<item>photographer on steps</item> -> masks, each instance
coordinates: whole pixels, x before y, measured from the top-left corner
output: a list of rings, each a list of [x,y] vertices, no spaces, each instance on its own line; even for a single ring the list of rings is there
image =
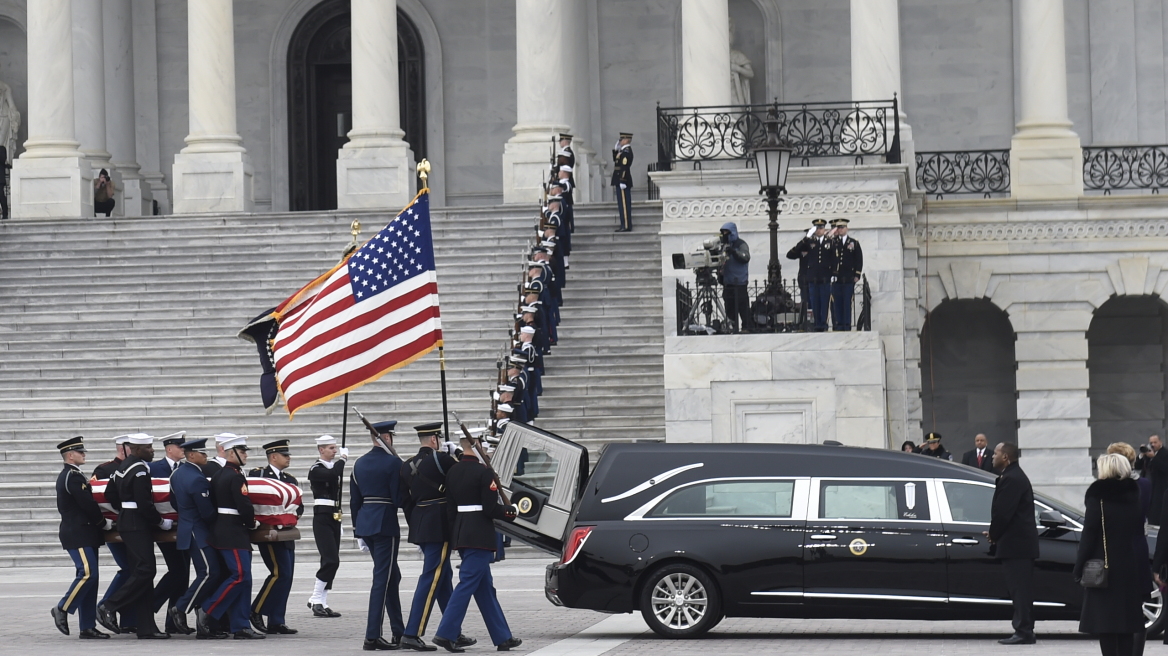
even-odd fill
[[[721,227],[720,232],[723,252],[728,256],[720,272],[723,286],[723,299],[728,320],[734,333],[739,332],[739,316],[741,320],[742,332],[754,332],[754,326],[747,290],[748,274],[748,265],[750,258],[749,248],[746,242],[739,237],[735,222],[728,222]]]

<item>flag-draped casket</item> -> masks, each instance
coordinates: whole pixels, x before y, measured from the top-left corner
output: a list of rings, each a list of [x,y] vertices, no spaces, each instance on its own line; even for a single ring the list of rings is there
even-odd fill
[[[279,528],[292,527],[297,524],[297,510],[303,502],[300,487],[272,479],[254,477],[247,479],[248,495],[254,506],[256,520],[265,525]],[[156,509],[166,519],[177,520],[178,515],[169,500],[170,492],[169,478],[152,478],[152,494]],[[92,485],[92,493],[105,517],[116,521],[117,513],[106,499],[105,493],[108,480],[93,480]]]

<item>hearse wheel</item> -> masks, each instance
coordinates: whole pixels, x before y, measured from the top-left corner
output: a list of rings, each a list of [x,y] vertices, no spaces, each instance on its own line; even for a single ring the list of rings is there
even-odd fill
[[[682,563],[677,563],[664,566],[650,574],[641,590],[640,608],[647,625],[656,633],[667,638],[692,638],[705,634],[723,618],[720,595],[711,578],[700,568]]]
[[[1142,607],[1145,618],[1145,625],[1148,638],[1152,639],[1160,636],[1165,630],[1165,626],[1168,615],[1165,611],[1164,600],[1163,595],[1158,586],[1154,585],[1150,595],[1143,603]]]

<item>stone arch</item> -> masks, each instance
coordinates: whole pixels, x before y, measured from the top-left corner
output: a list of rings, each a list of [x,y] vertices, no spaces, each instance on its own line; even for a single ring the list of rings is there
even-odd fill
[[[1164,398],[1168,386],[1168,305],[1156,295],[1116,295],[1095,309],[1087,332],[1090,415],[1088,422],[1091,430],[1091,453],[1094,457],[1104,452],[1109,443],[1121,441],[1137,446],[1153,434],[1164,436],[1168,417],[1168,401]]]
[[[27,27],[26,23],[27,15],[25,4],[16,0],[0,0],[0,19],[7,19],[19,27],[21,31],[27,33]]]
[[[1017,440],[1016,366],[1013,327],[1007,314],[987,298],[945,300],[926,316],[920,334],[920,356],[922,415],[922,433],[939,432],[944,436],[944,443],[955,456],[973,447],[973,438],[978,433],[985,433],[992,443]]]

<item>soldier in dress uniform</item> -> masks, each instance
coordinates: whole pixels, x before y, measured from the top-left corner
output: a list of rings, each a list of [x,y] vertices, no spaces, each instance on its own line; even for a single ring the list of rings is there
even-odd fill
[[[286,609],[294,575],[295,541],[287,540],[278,542],[266,542],[259,546],[259,552],[270,573],[260,588],[251,609],[250,620],[258,632],[270,634],[295,634],[299,631],[286,625]],[[247,476],[271,479],[299,487],[297,479],[286,471],[290,463],[290,444],[288,439],[280,439],[263,445],[268,461],[266,466],[252,469]],[[297,517],[303,514],[303,504],[297,507]],[[264,616],[268,619],[265,625]]]
[[[129,453],[107,486],[106,498],[118,512],[117,528],[126,547],[132,569],[128,580],[112,595],[97,607],[98,621],[106,628],[114,632],[119,632],[113,613],[130,611],[135,613],[138,639],[166,639],[171,635],[159,631],[154,619],[152,596],[156,566],[153,533],[155,529],[170,530],[173,525],[172,520],[162,518],[154,504],[152,484],[148,463],[153,459],[153,437],[146,434],[132,434],[127,441]]]
[[[223,443],[236,440],[239,436],[232,433],[220,433],[214,437],[216,449],[216,456],[208,460],[207,464],[202,468],[209,481],[222,467],[227,465],[226,453],[223,447]]]
[[[622,132],[612,152],[614,167],[611,182],[617,202],[620,224],[616,232],[632,232],[631,207],[631,192],[633,184],[631,169],[633,158],[633,152],[631,146],[632,133]]]
[[[328,606],[327,597],[340,564],[339,550],[342,531],[342,512],[341,487],[344,475],[344,469],[349,453],[347,448],[337,446],[337,439],[330,435],[324,435],[315,439],[319,457],[309,469],[308,478],[313,497],[313,535],[320,557],[320,567],[315,576],[313,593],[308,602],[308,606],[316,617],[341,617],[340,613],[333,610]]]
[[[178,600],[188,589],[189,583],[190,560],[185,548],[179,548],[176,542],[160,541],[158,547],[163,556],[167,569],[154,588],[153,596],[155,612],[175,606]],[[158,438],[164,446],[164,456],[149,462],[150,475],[154,478],[168,479],[183,461],[184,455],[181,445],[185,440],[185,430]],[[176,625],[169,611],[165,621],[165,632],[187,634],[195,632],[188,627]]]
[[[116,571],[99,601],[99,604],[105,602],[111,595],[117,591],[130,575],[129,557],[126,551],[125,544],[121,542],[108,542],[106,545],[117,567]],[[120,435],[114,438],[116,452],[115,458],[99,465],[95,468],[91,477],[90,481],[103,480],[108,481],[117,471],[127,454],[126,442],[130,435]],[[133,624],[135,618],[128,613],[121,616],[119,624],[119,628],[124,632],[130,633],[135,632]]]
[[[267,635],[253,631],[249,625],[249,605],[252,582],[250,531],[258,527],[259,523],[255,518],[254,507],[248,496],[247,481],[242,471],[247,459],[246,435],[217,440],[227,463],[210,479],[211,499],[217,514],[210,535],[210,544],[217,550],[225,565],[226,575],[220,585],[203,603],[197,611],[199,633],[214,633],[210,620],[226,618],[235,639],[264,639]]]
[[[51,610],[56,628],[65,635],[69,635],[68,615],[77,612],[79,616],[81,639],[107,639],[109,635],[96,629],[96,608],[99,577],[98,564],[98,550],[104,542],[103,531],[112,529],[112,521],[105,519],[93,496],[89,483],[79,467],[85,463],[86,452],[83,437],[77,436],[57,444],[65,466],[56,480],[56,505],[61,518],[59,536],[63,548],[68,552],[76,567],[76,576],[65,595]]]
[[[397,650],[405,630],[398,589],[401,577],[397,562],[400,534],[396,511],[407,496],[400,476],[402,461],[391,450],[396,421],[391,420],[372,424],[379,435],[373,438],[373,448],[355,462],[350,479],[350,503],[354,530],[360,549],[371,552],[374,565],[363,650]],[[382,637],[384,616],[388,613],[393,640],[387,641]]]
[[[801,259],[801,270],[805,265],[808,291],[808,301],[812,311],[814,322],[813,330],[817,332],[826,331],[829,304],[831,292],[831,281],[836,269],[836,257],[833,236],[825,233],[826,219],[814,219],[812,231],[788,253],[788,258],[795,254]]]
[[[932,432],[927,434],[925,440],[918,449],[917,453],[945,460],[952,461],[952,456],[941,443],[942,437],[940,433]]]
[[[512,635],[497,599],[489,566],[498,544],[493,519],[513,521],[517,513],[516,507],[502,505],[492,472],[475,455],[472,442],[464,437],[460,440],[463,451],[462,457],[446,477],[447,510],[452,522],[450,545],[460,551],[459,581],[450,598],[433,642],[451,652],[461,652],[465,649],[457,644],[461,627],[472,596],[476,601],[493,643],[499,651],[509,651],[523,642]]]
[[[185,459],[170,476],[170,500],[178,515],[175,546],[186,553],[189,560],[194,564],[195,578],[174,604],[168,608],[169,621],[183,633],[191,633],[186,616],[194,608],[200,605],[219,584],[222,569],[218,553],[210,544],[210,527],[217,514],[210,497],[210,484],[203,470],[207,462],[206,437],[182,442],[181,446]],[[197,639],[226,638],[227,632],[216,631],[197,634]]]
[[[401,640],[401,647],[421,651],[431,651],[437,649],[419,639],[424,634],[435,600],[445,612],[452,589],[452,571],[450,563],[449,532],[446,520],[445,478],[457,462],[444,451],[440,450],[443,422],[434,422],[416,426],[420,447],[418,454],[406,461],[401,470],[401,478],[408,493],[403,500],[403,507],[409,528],[408,541],[419,546],[424,556],[423,569],[419,577],[404,634]],[[472,639],[460,637],[459,642],[465,647],[477,642]]]
[[[833,239],[837,260],[836,274],[832,286],[832,315],[833,331],[850,331],[852,322],[852,301],[856,283],[860,282],[863,266],[863,255],[861,246],[858,241],[848,235],[848,218],[838,218],[832,222],[836,235]]]

